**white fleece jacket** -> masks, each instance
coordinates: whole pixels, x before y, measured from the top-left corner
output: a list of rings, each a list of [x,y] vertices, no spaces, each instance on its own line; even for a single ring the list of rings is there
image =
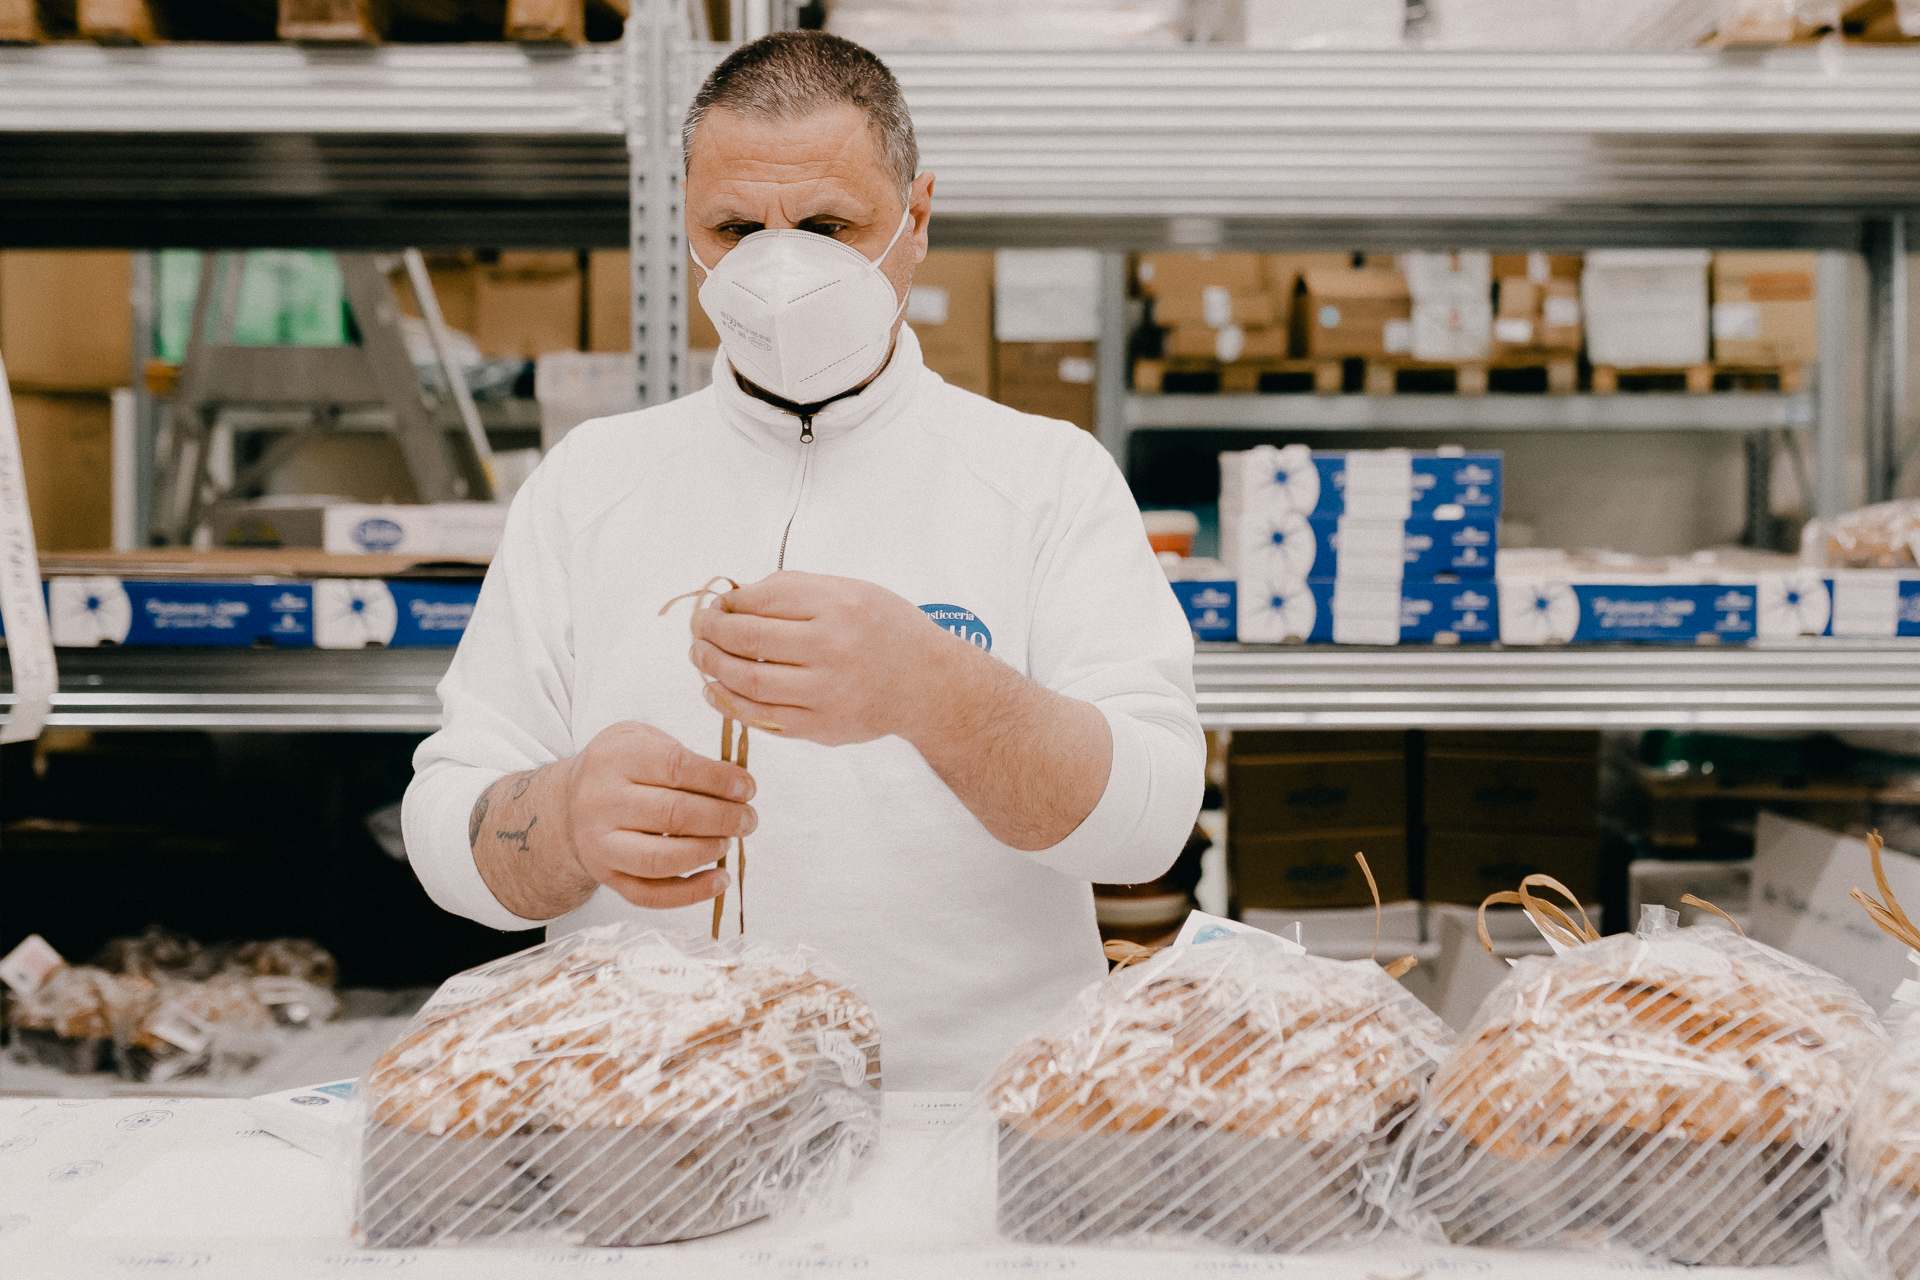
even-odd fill
[[[924,365],[916,339],[905,327],[888,368],[864,392],[823,409],[804,444],[799,419],[743,393],[720,359],[713,387],[670,404],[579,426],[551,453],[518,494],[469,627],[442,684],[444,727],[420,746],[403,814],[409,857],[427,892],[446,909],[503,930],[548,924],[551,936],[607,921],[648,917],[667,933],[708,934],[711,906],[645,913],[603,887],[582,908],[549,923],[515,917],[485,887],[467,843],[468,815],[480,792],[497,778],[577,753],[602,729],[627,719],[653,724],[703,754],[717,754],[720,723],[688,658],[687,605],[657,617],[663,602],[720,574],[748,583],[785,568],[866,579],[896,592],[956,628],[1033,681],[1101,708],[1112,730],[1112,767],[1103,798],[1077,830],[1049,850],[1024,854],[994,840],[909,744],[895,737],[835,749],[755,731],[750,755],[760,827],[747,841],[746,928],[753,937],[809,944],[877,1010],[889,1088],[966,1089],[1103,969],[1089,882],[1139,883],[1162,874],[1184,844],[1200,804],[1205,753],[1192,690],[1190,629],[1149,548],[1136,507],[1114,463],[1089,435],[1067,424],[1019,413],[948,385]],[[736,928],[732,890],[724,930]]]

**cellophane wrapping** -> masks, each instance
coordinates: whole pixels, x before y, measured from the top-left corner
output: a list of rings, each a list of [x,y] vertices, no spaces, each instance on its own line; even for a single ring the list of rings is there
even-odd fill
[[[1822,1213],[1839,1192],[1846,1118],[1886,1038],[1875,1016],[1849,985],[1812,966],[1713,924],[1679,929],[1673,912],[1649,906],[1638,934],[1610,936],[1551,957],[1527,957],[1483,1003],[1453,1054],[1435,1075],[1410,1139],[1411,1156],[1395,1205],[1414,1228],[1466,1245],[1618,1250],[1693,1265],[1795,1264],[1819,1253]]]
[[[1116,971],[1081,995],[1053,1027],[1017,1048],[989,1079],[984,1110],[994,1122],[998,1229],[1003,1236],[1030,1243],[1153,1243],[1275,1253],[1342,1247],[1368,1240],[1383,1227],[1399,1135],[1452,1039],[1444,1024],[1376,964],[1319,959],[1274,939],[1243,936],[1164,950],[1145,962]]]
[[[675,938],[630,923],[586,929],[449,979],[360,1083],[364,1115],[355,1216],[357,1238],[374,1247],[538,1237],[580,1245],[633,1246],[707,1236],[802,1204],[838,1182],[879,1134],[880,1038],[874,1012],[857,994],[818,972],[809,951],[738,940]]]
[[[1920,1015],[1920,1007],[1907,1001],[1920,999],[1912,981],[1904,984],[1887,1016],[1893,1039],[1892,1049],[1873,1069],[1849,1125],[1846,1146],[1844,1193],[1826,1216],[1826,1234],[1833,1270],[1845,1280],[1907,1280],[1920,1274]]]
[[[1902,499],[1862,507],[1835,517],[1810,521],[1803,532],[1800,555],[1801,563],[1822,568],[1857,568],[1912,569],[1916,567],[1916,547],[1920,545],[1920,500]]]

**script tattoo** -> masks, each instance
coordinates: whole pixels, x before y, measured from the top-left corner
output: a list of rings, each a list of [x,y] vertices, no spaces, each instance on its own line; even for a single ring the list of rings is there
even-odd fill
[[[530,818],[526,826],[518,830],[496,830],[495,835],[500,840],[513,842],[519,852],[529,852],[529,839],[531,831],[538,820],[537,814]]]
[[[477,844],[478,835],[484,827],[490,804],[491,786],[477,798],[470,815],[469,826],[469,843],[471,848]]]

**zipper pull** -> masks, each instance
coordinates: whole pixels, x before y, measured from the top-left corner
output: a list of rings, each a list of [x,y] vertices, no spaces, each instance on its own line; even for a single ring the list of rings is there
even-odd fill
[[[814,438],[812,427],[813,416],[809,414],[800,415],[801,427],[800,443],[809,444],[813,442]]]

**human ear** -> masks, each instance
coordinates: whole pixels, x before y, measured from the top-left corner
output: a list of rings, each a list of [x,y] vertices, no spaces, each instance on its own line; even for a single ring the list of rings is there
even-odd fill
[[[931,171],[923,171],[915,180],[909,190],[908,206],[913,222],[912,238],[915,246],[915,263],[923,262],[927,254],[931,211],[931,202],[935,176]]]

